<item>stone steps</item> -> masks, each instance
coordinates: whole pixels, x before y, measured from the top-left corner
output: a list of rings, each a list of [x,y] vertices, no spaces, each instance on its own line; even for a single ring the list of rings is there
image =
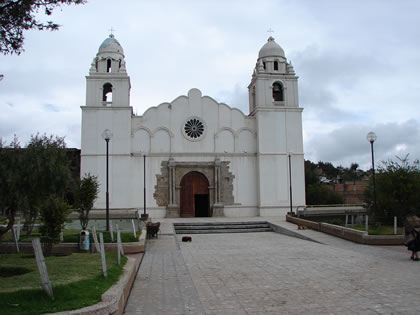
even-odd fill
[[[252,222],[219,222],[203,223],[199,222],[183,223],[174,223],[175,233],[178,234],[200,234],[223,233],[244,233],[265,232],[269,232],[273,231],[271,227],[268,222],[262,221],[254,221]]]

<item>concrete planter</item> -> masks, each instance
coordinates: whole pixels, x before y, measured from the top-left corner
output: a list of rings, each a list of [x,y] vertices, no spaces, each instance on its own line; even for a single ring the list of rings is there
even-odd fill
[[[145,248],[146,240],[146,234],[145,232],[140,235],[138,242],[123,243],[124,253],[127,254],[140,253],[144,252]],[[69,254],[71,253],[86,252],[79,249],[79,243],[61,243],[53,246],[52,253],[55,254]],[[0,243],[0,253],[15,253],[16,251],[15,244],[11,242],[7,243]],[[33,253],[32,243],[28,242],[19,242],[19,246],[20,252],[25,253]],[[117,243],[105,243],[105,250],[111,252],[117,252]],[[90,252],[94,253],[96,250],[93,242],[90,247]]]
[[[294,223],[300,225],[306,226],[312,229],[339,237],[348,240],[358,243],[362,244],[371,245],[403,245],[403,235],[368,235],[368,232],[335,225],[331,224],[311,221],[287,215],[286,217],[286,221]]]

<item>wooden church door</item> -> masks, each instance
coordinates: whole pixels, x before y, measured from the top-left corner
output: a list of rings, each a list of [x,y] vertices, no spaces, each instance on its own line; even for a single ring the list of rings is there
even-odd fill
[[[187,174],[181,179],[180,217],[209,216],[209,184],[207,178],[202,174],[194,171]],[[200,209],[195,208],[200,206]]]

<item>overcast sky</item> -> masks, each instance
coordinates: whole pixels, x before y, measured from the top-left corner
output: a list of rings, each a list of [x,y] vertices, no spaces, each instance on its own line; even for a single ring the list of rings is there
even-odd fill
[[[81,106],[85,104],[85,77],[102,41],[108,37],[110,27],[115,28],[114,35],[124,49],[128,73],[131,79],[131,103],[135,113],[141,115],[147,108],[171,101],[194,87],[219,101],[248,113],[247,87],[260,49],[268,39],[267,29],[274,29],[273,36],[292,62],[299,79],[300,106],[304,108],[303,121],[305,158],[315,162],[327,161],[348,167],[354,161],[366,169],[370,164],[370,146],[365,135],[370,131],[376,132],[375,154],[376,162],[408,154],[411,161],[420,158],[420,117],[418,108],[420,97],[420,0],[350,0],[226,1],[218,0],[200,1],[186,0],[168,1],[90,0],[85,6],[64,7],[53,14],[52,19],[63,26],[56,32],[26,31],[25,52],[18,56],[0,56],[0,73],[5,75],[0,84],[0,136],[9,143],[15,133],[24,145],[37,132],[65,136],[68,147],[80,148]]]

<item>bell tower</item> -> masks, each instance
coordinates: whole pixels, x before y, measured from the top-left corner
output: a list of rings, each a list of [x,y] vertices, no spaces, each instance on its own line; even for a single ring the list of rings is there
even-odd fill
[[[303,109],[299,107],[297,77],[291,63],[287,60],[283,49],[275,41],[271,35],[264,46],[260,49],[256,65],[249,86],[249,106],[250,116],[256,117],[257,125],[258,149],[257,153],[258,165],[258,190],[260,215],[278,215],[280,210],[285,213],[289,211],[291,202],[293,211],[299,206],[305,205],[305,189],[302,120],[301,116]]]
[[[81,176],[90,173],[97,176],[102,190],[106,188],[106,166],[107,147],[103,135],[106,128],[112,137],[109,141],[109,175],[113,179],[110,183],[110,209],[114,208],[116,204],[128,207],[127,203],[130,198],[128,190],[120,187],[130,187],[130,176],[131,128],[132,107],[130,105],[130,78],[127,73],[124,52],[119,42],[115,38],[111,33],[100,45],[97,53],[90,66],[89,73],[86,77],[86,106],[81,106],[82,112],[81,164]],[[100,209],[104,209],[106,204],[105,195],[100,193],[95,206]]]
[[[127,74],[123,50],[120,44],[115,38],[113,34],[110,34],[108,38],[100,45],[97,55],[93,60],[90,67],[89,74],[86,78],[87,82],[86,105],[89,106],[101,106],[124,107],[129,106],[130,80],[129,76]]]

